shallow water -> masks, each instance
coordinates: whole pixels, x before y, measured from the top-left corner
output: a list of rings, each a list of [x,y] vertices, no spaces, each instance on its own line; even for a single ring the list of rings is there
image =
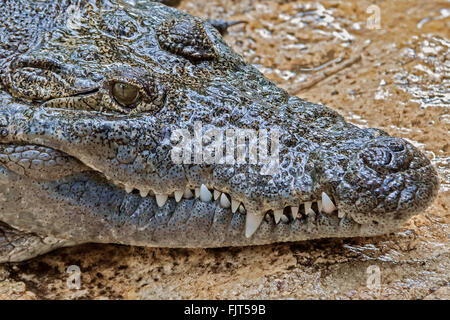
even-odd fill
[[[0,298],[216,298],[285,298],[394,299],[450,298],[449,224],[450,220],[450,152],[449,139],[450,117],[450,4],[445,1],[386,1],[379,4],[379,29],[371,29],[371,14],[366,11],[372,1],[308,1],[242,0],[193,0],[182,2],[180,9],[203,18],[225,18],[231,20],[246,20],[247,24],[234,26],[224,38],[230,45],[271,79],[290,92],[313,102],[320,102],[337,110],[349,121],[363,127],[378,127],[393,135],[407,139],[424,151],[438,168],[441,178],[441,191],[435,203],[424,213],[413,218],[397,233],[376,238],[327,240],[246,248],[196,250],[141,248],[111,245],[87,245],[59,250],[25,263],[0,267]],[[82,290],[67,290],[65,269],[72,264],[80,266],[82,273]],[[380,270],[380,287],[368,282],[372,270]]]

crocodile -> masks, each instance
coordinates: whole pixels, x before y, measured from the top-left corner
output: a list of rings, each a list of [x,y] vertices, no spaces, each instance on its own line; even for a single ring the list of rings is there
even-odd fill
[[[228,46],[213,24],[156,1],[64,0],[3,0],[0,10],[0,262],[15,262],[30,259],[56,248],[92,242],[154,247],[203,248],[258,245],[325,238],[368,237],[394,232],[408,219],[426,209],[437,195],[439,184],[436,170],[424,154],[407,141],[375,128],[361,128],[346,121],[335,111],[323,105],[303,100],[278,87]],[[185,149],[175,149],[190,138],[197,143]],[[182,161],[174,156],[176,150],[186,152]],[[255,150],[262,153],[260,159],[250,158]],[[255,131],[260,144],[251,144]],[[244,158],[233,157],[240,150]],[[215,149],[222,142],[226,149]]]

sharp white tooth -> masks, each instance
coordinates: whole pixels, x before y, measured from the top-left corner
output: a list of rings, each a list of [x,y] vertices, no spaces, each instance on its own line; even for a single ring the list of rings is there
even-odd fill
[[[133,189],[133,187],[128,185],[125,185],[125,189],[127,193],[131,193]]]
[[[260,225],[265,215],[256,213],[249,211],[247,211],[246,218],[246,225],[245,234],[246,238],[249,238],[253,235]]]
[[[235,213],[237,210],[240,204],[240,202],[232,199],[231,203],[232,213]]]
[[[179,202],[183,196],[183,191],[179,190],[178,190],[174,192],[174,195],[176,202]]]
[[[242,203],[239,207],[239,212],[243,214],[245,214],[245,212],[246,212],[244,207]]]
[[[307,215],[311,213],[315,213],[313,209],[311,208],[312,204],[312,202],[305,202],[304,207],[305,205],[305,214]]]
[[[157,204],[159,207],[163,207],[165,204],[168,198],[168,194],[157,194],[155,195]]]
[[[208,202],[212,200],[212,194],[204,184],[202,184],[200,188],[200,200],[204,202]]]
[[[146,197],[148,194],[150,190],[148,189],[141,189],[140,191],[139,189],[141,197]]]
[[[283,214],[283,209],[279,209],[281,210],[274,210],[275,223],[276,222],[278,224]]]
[[[217,200],[221,194],[221,192],[216,190],[214,190],[214,200]]]
[[[342,218],[345,217],[345,213],[340,211],[338,211],[338,218]]]
[[[318,200],[317,203],[319,213],[322,212],[323,206],[322,205],[322,201],[320,200]]]
[[[187,188],[184,192],[183,194],[184,198],[189,199],[193,197],[194,196],[191,190]]]
[[[231,205],[229,199],[228,201],[228,197],[223,193],[222,192],[220,199],[220,206],[223,208],[230,208]]]
[[[295,220],[297,216],[299,209],[299,207],[296,207],[292,206],[291,209],[290,214],[292,219]]]
[[[331,213],[337,209],[330,198],[329,197],[325,192],[322,192],[322,199],[323,211],[326,213]]]
[[[194,190],[195,194],[195,197],[196,199],[200,197],[200,188],[195,188],[195,192]]]

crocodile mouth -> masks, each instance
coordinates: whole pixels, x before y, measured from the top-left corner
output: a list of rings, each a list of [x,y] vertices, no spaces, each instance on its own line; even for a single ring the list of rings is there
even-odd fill
[[[164,206],[169,199],[173,199],[178,203],[184,200],[195,199],[207,203],[214,203],[224,209],[230,209],[233,214],[243,214],[246,218],[246,226],[245,235],[249,239],[263,221],[277,225],[281,223],[289,225],[297,221],[305,223],[313,221],[321,215],[334,216],[340,219],[341,226],[347,220],[344,213],[337,208],[337,204],[335,200],[325,192],[321,192],[321,199],[313,200],[300,203],[296,206],[286,206],[282,209],[270,209],[265,211],[262,216],[258,213],[254,214],[250,211],[247,211],[243,203],[234,199],[226,192],[209,187],[204,184],[197,186],[189,186],[183,191],[176,191],[170,194],[156,194],[151,190],[134,188],[128,185],[108,180],[111,183],[130,193],[138,194],[142,197],[153,197],[160,208]]]
[[[3,142],[0,146],[0,164],[11,171],[38,181],[58,182],[83,172],[89,172],[91,178],[102,183],[103,188],[114,187],[115,194],[137,194],[152,202],[152,210],[165,209],[169,207],[174,210],[188,202],[198,202],[207,208],[219,207],[233,216],[238,215],[243,223],[242,233],[246,239],[256,239],[263,233],[267,236],[272,231],[281,230],[288,235],[277,233],[277,238],[272,241],[293,241],[324,237],[367,236],[383,234],[394,230],[411,216],[427,206],[437,194],[437,177],[428,160],[412,146],[391,137],[381,137],[371,142],[354,155],[351,163],[335,187],[315,183],[314,188],[298,197],[284,198],[258,205],[235,193],[224,183],[221,187],[196,179],[187,179],[185,167],[181,181],[176,180],[181,176],[176,171],[174,177],[167,175],[177,184],[165,185],[135,172],[129,177],[126,166],[121,166],[121,162],[109,163],[107,159],[111,156],[107,148],[94,157],[90,153],[96,153],[95,144],[88,151],[83,144],[67,143],[68,138],[77,141],[77,134],[88,135],[77,126],[75,116],[64,118],[61,126],[54,128],[45,123],[53,110],[35,112],[32,119],[36,122],[31,128],[26,111],[9,121],[13,123],[1,130]],[[98,130],[100,135],[110,132],[109,125],[120,136],[121,121],[105,121]],[[310,233],[303,239],[298,239],[298,231]],[[136,120],[131,129],[137,128],[142,124]],[[65,130],[64,124],[72,125],[71,130]],[[127,161],[127,157],[119,159]],[[42,130],[48,130],[44,135]]]
[[[344,211],[338,209],[340,203],[331,195],[323,192],[317,197],[311,197],[310,201],[301,201],[295,206],[287,206],[283,208],[265,210],[263,214],[247,211],[243,203],[232,198],[229,193],[204,184],[187,186],[184,190],[175,191],[169,194],[158,194],[149,188],[147,189],[135,187],[131,184],[125,184],[109,178],[102,172],[61,151],[46,146],[10,143],[11,144],[0,144],[1,155],[0,164],[11,171],[26,177],[38,180],[57,182],[82,172],[89,172],[91,176],[128,194],[138,195],[142,198],[152,198],[160,209],[169,201],[174,201],[179,204],[186,200],[200,201],[208,205],[219,206],[224,209],[228,209],[233,214],[242,215],[246,219],[245,236],[250,239],[262,223],[269,224],[273,226],[281,225],[306,224],[313,224],[326,218],[340,225],[352,223],[357,224],[350,217],[346,217]]]
[[[53,185],[62,185],[71,181],[76,183],[77,179],[87,179],[98,186],[104,192],[113,194],[118,197],[152,204],[151,209],[144,214],[154,216],[161,212],[176,216],[178,210],[185,210],[188,215],[203,216],[196,226],[201,229],[208,224],[208,219],[215,219],[217,211],[228,217],[229,228],[220,229],[224,234],[219,237],[216,232],[207,239],[221,238],[207,242],[198,242],[198,246],[207,247],[221,247],[231,245],[252,245],[336,237],[375,236],[392,232],[412,215],[426,207],[436,194],[437,186],[431,186],[421,194],[427,194],[426,199],[419,197],[420,205],[414,204],[402,207],[391,208],[381,214],[375,209],[358,210],[356,201],[349,203],[347,199],[342,198],[342,190],[336,189],[336,193],[321,190],[309,196],[308,201],[299,200],[295,205],[287,205],[282,208],[262,210],[254,213],[247,209],[243,203],[234,199],[226,190],[217,189],[210,185],[188,185],[182,190],[164,194],[155,192],[150,188],[138,187],[132,184],[115,181],[101,171],[62,151],[41,145],[12,143],[0,145],[0,165],[12,172],[31,179],[41,184],[47,182]],[[165,236],[158,239],[158,245],[173,247],[186,247],[184,230],[179,240],[171,240]],[[432,165],[426,165],[413,172],[398,172],[397,175],[433,175]],[[123,240],[111,239],[125,244],[150,245],[146,241],[130,242],[124,236]],[[172,234],[174,238],[183,226],[183,222]],[[399,200],[403,198],[402,190],[409,190],[407,186],[399,192]],[[80,201],[67,194],[71,201]],[[212,217],[206,218],[209,213]]]
[[[378,137],[354,153],[341,176],[337,176],[333,187],[324,183],[319,186],[320,176],[307,192],[289,198],[278,195],[280,199],[261,197],[256,200],[270,200],[257,202],[234,191],[230,185],[204,182],[212,179],[188,179],[185,166],[181,180],[178,171],[162,180],[158,171],[156,180],[133,169],[130,176],[128,168],[118,160],[118,151],[110,152],[110,148],[101,148],[97,155],[97,136],[104,140],[104,135],[117,135],[118,139],[123,136],[121,129],[127,127],[130,135],[141,134],[142,143],[149,140],[146,131],[138,131],[143,122],[118,119],[97,122],[89,120],[94,129],[87,131],[77,124],[77,119],[83,119],[83,113],[58,118],[59,108],[41,108],[32,111],[30,116],[26,107],[18,112],[13,109],[10,117],[1,128],[0,164],[11,171],[37,181],[49,181],[58,183],[84,172],[89,172],[89,177],[99,182],[104,190],[113,187],[114,193],[124,198],[128,194],[138,195],[152,203],[152,211],[174,209],[182,207],[200,215],[215,208],[220,208],[229,215],[241,221],[239,243],[249,244],[305,240],[316,238],[370,236],[391,232],[410,217],[429,205],[436,195],[438,190],[436,174],[428,160],[412,146],[393,137]],[[90,149],[78,142],[80,137],[92,137]],[[94,89],[69,99],[78,99],[97,93]],[[47,120],[52,117],[58,119],[55,126],[49,125]],[[197,203],[199,207],[187,207],[185,203]],[[160,181],[170,181],[169,185],[165,185]],[[117,159],[113,164],[106,159]],[[154,124],[145,122],[148,128]],[[128,161],[126,155],[121,160]],[[128,147],[120,141],[123,147]]]

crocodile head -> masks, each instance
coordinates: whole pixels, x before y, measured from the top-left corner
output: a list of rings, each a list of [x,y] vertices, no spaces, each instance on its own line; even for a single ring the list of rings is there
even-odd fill
[[[373,236],[393,231],[408,218],[426,208],[436,195],[439,186],[436,172],[425,156],[407,141],[393,137],[378,129],[362,129],[348,123],[334,111],[322,105],[310,103],[290,95],[273,84],[226,45],[217,31],[206,22],[166,6],[154,3],[136,6],[123,5],[98,8],[92,2],[80,7],[80,15],[64,9],[50,19],[40,12],[27,11],[40,16],[38,27],[31,26],[26,49],[17,51],[2,60],[0,111],[1,172],[0,183],[0,220],[17,229],[74,243],[91,242],[111,242],[149,246],[194,247],[238,246],[329,237]]]

